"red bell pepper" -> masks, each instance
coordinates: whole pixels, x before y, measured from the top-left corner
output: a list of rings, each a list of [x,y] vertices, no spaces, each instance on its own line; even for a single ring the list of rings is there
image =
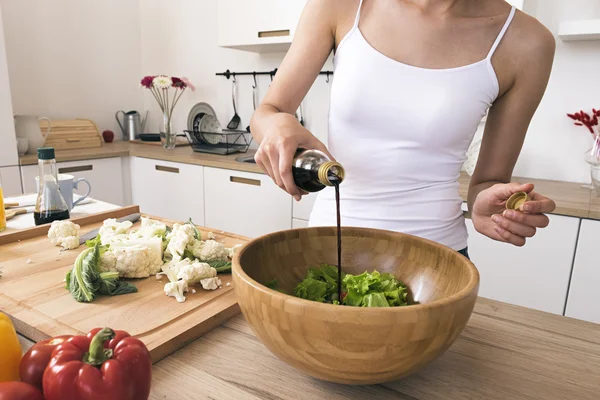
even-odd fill
[[[19,373],[21,381],[31,384],[41,390],[43,390],[42,381],[43,374],[50,361],[52,353],[57,346],[72,337],[70,336],[61,336],[41,341],[35,344],[26,352],[21,361],[19,368]]]
[[[109,328],[92,330],[87,336],[74,336],[56,347],[52,354],[52,358],[43,376],[43,392],[46,400],[102,400],[106,399],[115,400],[147,400],[150,392],[152,365],[150,355],[146,347],[139,339],[131,337],[123,331],[116,332]]]
[[[0,400],[44,400],[42,392],[33,386],[23,382],[14,381],[12,382],[0,382]]]

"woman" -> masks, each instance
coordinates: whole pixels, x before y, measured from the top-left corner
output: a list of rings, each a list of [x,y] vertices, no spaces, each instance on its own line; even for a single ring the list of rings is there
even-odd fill
[[[489,110],[478,162],[469,186],[468,205],[475,230],[493,239],[521,246],[550,220],[545,214],[555,210],[553,201],[533,191],[533,185],[509,182],[529,125],[546,88],[551,71],[555,47],[553,35],[535,19],[515,9],[502,0],[309,0],[298,25],[294,40],[264,100],[251,119],[251,130],[259,145],[255,158],[257,164],[282,188],[299,200],[303,194],[294,184],[291,172],[292,158],[297,148],[312,148],[325,151],[345,167],[346,179],[341,187],[342,224],[400,231],[436,241],[467,255],[467,232],[462,213],[457,181],[469,145],[483,116]],[[298,123],[293,115],[333,49],[335,53],[329,124],[329,149]],[[327,189],[319,194],[310,218],[310,225],[335,225],[335,205],[332,190]],[[524,213],[505,211],[504,203],[516,191],[527,191],[532,201],[523,206]]]

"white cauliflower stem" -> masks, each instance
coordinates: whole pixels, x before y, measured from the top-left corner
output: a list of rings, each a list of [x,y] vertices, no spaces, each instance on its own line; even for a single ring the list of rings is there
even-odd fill
[[[180,280],[181,281],[170,282],[165,285],[164,290],[166,295],[171,297],[175,297],[177,301],[181,303],[186,301],[184,294],[186,292],[188,292],[188,285],[186,281]]]
[[[48,237],[52,244],[62,246],[66,250],[79,248],[79,238],[80,226],[68,220],[63,220],[59,221],[53,221],[48,232]]]
[[[168,244],[165,253],[171,256],[173,261],[180,261],[183,257],[185,251],[188,246],[193,246],[196,240],[195,236],[197,231],[193,225],[189,224],[174,224],[172,232],[167,236]]]

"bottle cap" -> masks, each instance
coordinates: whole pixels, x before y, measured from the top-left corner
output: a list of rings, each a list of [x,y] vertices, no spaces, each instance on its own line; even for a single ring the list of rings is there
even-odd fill
[[[55,158],[55,151],[53,147],[41,147],[43,148],[38,148],[38,159],[43,160],[50,160]]]
[[[511,196],[509,198],[506,202],[506,208],[510,210],[518,210],[521,205],[528,201],[528,197],[527,193],[523,192],[518,192],[516,193],[515,193]]]
[[[338,184],[342,182],[345,176],[345,172],[343,167],[339,163],[331,161],[322,163],[318,170],[318,179],[323,185],[328,186],[333,186],[332,180],[336,181]]]

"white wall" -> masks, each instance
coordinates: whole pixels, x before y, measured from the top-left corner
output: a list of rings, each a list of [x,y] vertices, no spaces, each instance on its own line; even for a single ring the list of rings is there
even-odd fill
[[[186,92],[181,99],[174,114],[173,123],[174,129],[179,131],[186,129],[187,117],[190,109],[197,102],[204,101],[213,106],[222,125],[226,125],[233,115],[231,96],[231,80],[214,75],[227,69],[234,71],[271,70],[279,66],[284,54],[280,53],[268,54],[259,54],[217,47],[217,0],[172,0],[168,2],[164,0],[144,0],[140,2],[142,19],[142,66],[144,74],[168,74],[178,76],[188,76],[197,87],[196,93]],[[303,109],[308,128],[325,141],[327,129],[327,116],[329,108],[329,87],[324,77],[320,77],[306,98]],[[252,104],[252,76],[238,77],[239,113],[242,119],[243,129],[247,126],[253,111]],[[160,122],[160,111],[151,95],[146,94],[145,103],[153,117],[149,129],[157,130]],[[266,94],[270,80],[269,76],[257,77],[259,85],[260,99]],[[333,69],[329,62],[325,69]]]
[[[141,44],[139,0],[0,0],[4,16],[4,26],[14,114],[31,114],[58,119],[89,118],[95,121],[100,131],[111,128],[120,138],[120,131],[114,117],[116,110],[142,109],[143,104],[139,86],[141,67]]]
[[[13,112],[11,100],[10,86],[4,41],[2,11],[0,7],[0,89],[0,117],[0,167],[4,166],[17,165],[18,161],[16,146],[16,140],[14,127]]]

